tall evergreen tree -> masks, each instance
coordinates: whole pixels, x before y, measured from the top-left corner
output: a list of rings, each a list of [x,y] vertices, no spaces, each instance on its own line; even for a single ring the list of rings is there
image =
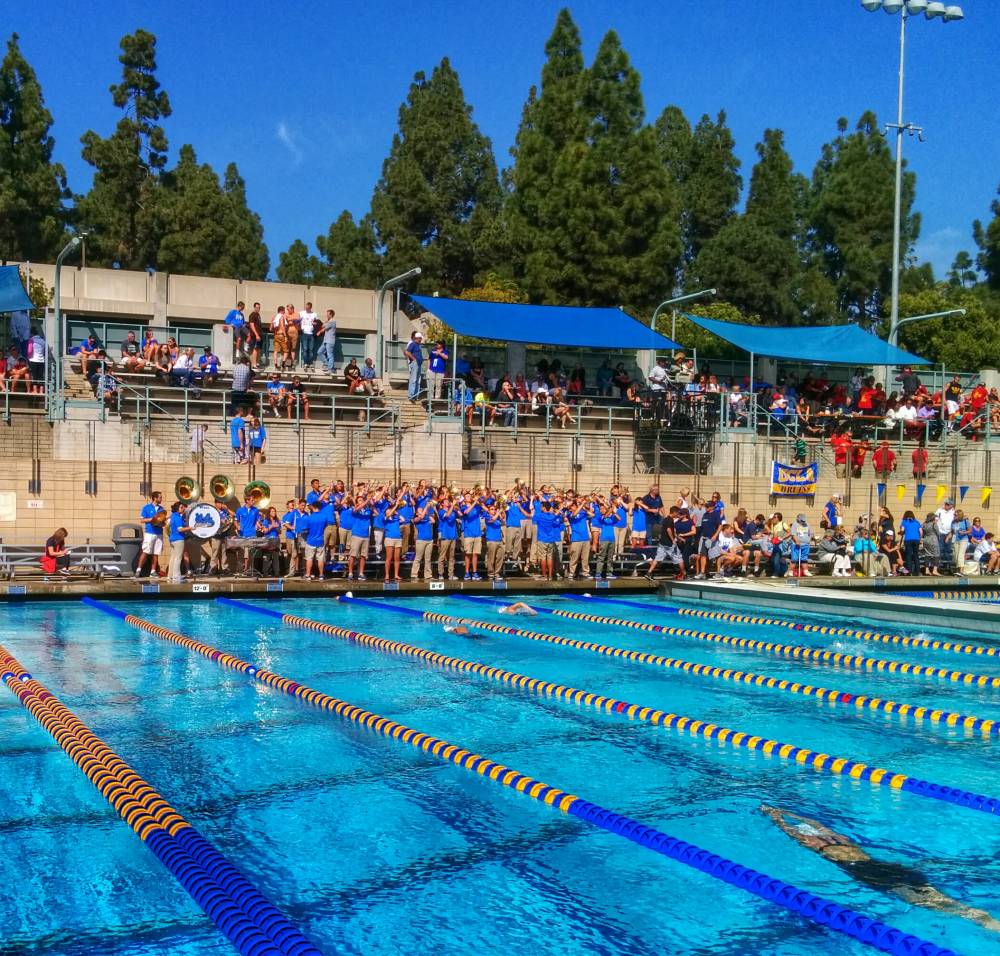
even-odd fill
[[[875,114],[869,111],[862,115],[853,132],[849,132],[847,119],[838,120],[838,138],[824,146],[812,179],[811,242],[819,263],[836,290],[838,311],[863,324],[870,324],[880,314],[890,292],[892,261],[894,163],[889,147],[879,129]],[[919,215],[911,211],[915,195],[915,174],[908,172],[903,177],[901,263],[906,260],[919,233]]]
[[[792,162],[785,149],[783,131],[768,129],[757,147],[759,159],[752,172],[745,213],[729,220],[716,235],[705,242],[692,269],[700,284],[715,286],[723,290],[726,298],[740,309],[759,314],[767,324],[796,324],[804,318],[799,300],[803,268],[802,254],[799,245],[802,217],[801,205],[805,180],[793,172]]]
[[[476,240],[500,209],[501,195],[496,164],[489,139],[480,132],[472,117],[456,72],[445,57],[428,78],[421,71],[416,74],[405,103],[400,108],[399,127],[372,199],[371,210],[379,246],[384,249],[385,271],[391,275],[419,264],[423,271],[418,284],[420,288],[457,293],[472,284],[481,264],[476,262]]]
[[[13,33],[8,41],[6,54],[0,66],[0,259],[52,261],[64,243],[64,228],[67,216],[63,201],[69,197],[64,167],[52,161],[54,141],[50,134],[52,116],[45,106],[41,88],[34,71],[20,51],[17,34]]]
[[[585,70],[580,33],[567,8],[558,13],[554,28],[545,46],[546,61],[542,69],[540,90],[533,86],[530,91],[511,153],[514,163],[504,176],[509,196],[504,209],[505,236],[511,271],[519,277],[534,299],[544,301],[550,299],[551,277],[560,269],[558,251],[550,247],[554,232],[546,220],[547,210],[569,200],[569,195],[560,194],[556,181],[557,163],[570,144],[582,144],[586,131],[586,120],[580,103]]]
[[[1000,290],[1000,198],[992,200],[991,208],[993,218],[985,228],[980,220],[974,221],[973,232],[975,241],[980,250],[976,260],[977,266],[985,274],[987,285],[994,290]],[[1000,197],[1000,186],[998,187],[998,197]]]
[[[970,254],[966,250],[957,252],[947,276],[947,281],[952,287],[967,288],[976,284],[977,277],[975,270],[975,262]]]
[[[224,221],[228,238],[225,251],[219,262],[220,274],[261,281],[266,279],[270,264],[269,252],[263,238],[263,226],[259,215],[249,208],[246,193],[246,186],[236,164],[232,162],[226,166],[222,187],[226,201]]]
[[[84,159],[95,168],[92,188],[77,204],[81,226],[92,231],[87,250],[94,264],[134,269],[155,265],[161,230],[161,202],[160,175],[166,163],[167,139],[159,120],[171,115],[169,99],[156,78],[156,37],[141,29],[122,38],[119,60],[123,68],[122,81],[110,87],[113,103],[124,113],[110,137],[102,138],[92,130],[82,136]]]
[[[344,210],[335,222],[331,224],[326,236],[317,236],[317,247],[325,259],[325,270],[330,284],[348,288],[373,288],[387,277],[384,273],[380,257],[375,253],[375,235],[370,216],[365,216],[357,224],[349,210]]]
[[[277,270],[277,277],[280,282],[306,285],[325,284],[327,280],[327,275],[323,264],[316,256],[312,255],[304,242],[300,239],[295,239],[288,249],[280,254]]]

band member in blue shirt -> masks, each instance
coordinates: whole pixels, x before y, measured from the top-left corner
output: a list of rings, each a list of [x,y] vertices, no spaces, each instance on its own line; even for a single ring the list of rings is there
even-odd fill
[[[136,570],[136,574],[140,577],[146,564],[150,564],[149,578],[156,578],[160,576],[159,558],[163,550],[163,526],[166,520],[166,512],[162,504],[162,493],[158,491],[153,491],[148,502],[141,510],[140,518],[143,523],[143,535],[141,551]]]
[[[283,546],[288,562],[287,576],[292,576],[294,567],[297,563],[296,530],[296,523],[297,513],[295,499],[289,499],[286,503],[286,511],[281,517],[281,529],[283,533]]]
[[[474,500],[471,494],[466,494],[463,504],[458,507],[462,520],[463,548],[465,568],[464,580],[481,580],[478,570],[478,558],[482,550],[482,531],[481,518],[482,512],[478,500]]]
[[[591,535],[590,523],[593,513],[590,503],[582,496],[573,496],[565,515],[570,525],[569,565],[567,579],[574,580],[582,569],[584,576],[589,576],[589,559]]]
[[[233,453],[234,463],[239,464],[246,463],[247,457],[246,422],[244,418],[245,408],[239,408],[234,416],[230,420],[230,434]]]
[[[260,511],[253,505],[251,497],[245,497],[244,506],[238,509],[235,516],[238,534],[242,538],[253,538],[257,536],[257,524],[260,518]],[[250,547],[243,547],[243,574],[250,573]]]
[[[455,499],[442,488],[442,498],[437,509],[438,531],[438,580],[455,579],[455,554],[457,542],[457,516]]]
[[[424,580],[429,580],[432,576],[432,559],[434,523],[436,519],[436,511],[433,501],[426,501],[423,507],[416,511],[413,520],[416,535],[415,550],[415,555],[411,570],[411,580],[418,580],[422,576]]]
[[[561,512],[555,512],[553,502],[544,499],[540,504],[540,510],[537,519],[540,573],[545,580],[552,581],[555,574],[555,550],[560,547],[564,521]]]
[[[186,535],[190,530],[186,522],[186,517],[187,506],[181,502],[176,502],[172,505],[169,524],[170,558],[168,572],[168,583],[182,584],[182,573],[187,539]]]
[[[440,341],[432,347],[429,355],[427,375],[431,402],[440,400],[444,378],[447,373],[447,365],[450,356],[444,341]]]
[[[327,508],[320,508],[314,504],[308,517],[305,521],[305,565],[304,578],[311,580],[321,580],[323,576],[324,533],[326,528],[329,515]]]
[[[499,580],[503,579],[504,545],[503,541],[506,517],[503,507],[495,503],[492,507],[488,506],[485,511],[486,573],[490,580]]]
[[[526,499],[520,493],[513,493],[506,505],[506,517],[505,542],[507,556],[521,562],[522,554],[522,543],[524,539],[524,525],[530,523],[531,512],[528,508]]]
[[[616,578],[612,573],[615,543],[615,534],[620,518],[615,501],[601,507],[599,520],[600,530],[599,548],[595,573],[595,579],[599,579],[603,576],[607,581]]]
[[[365,567],[370,538],[370,525],[372,514],[372,509],[367,495],[360,494],[356,499],[352,510],[345,509],[341,516],[341,521],[348,514],[351,525],[351,534],[348,549],[348,560],[347,575],[348,579],[353,578],[355,563],[358,563],[358,580],[362,581],[366,580]]]
[[[384,541],[386,553],[385,566],[385,581],[391,581],[400,582],[400,561],[402,549],[400,509],[403,503],[403,493],[399,492],[386,511],[384,520],[385,528],[385,534]]]

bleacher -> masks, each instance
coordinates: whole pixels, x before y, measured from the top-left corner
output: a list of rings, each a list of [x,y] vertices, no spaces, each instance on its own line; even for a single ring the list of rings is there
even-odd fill
[[[0,577],[13,581],[36,580],[78,580],[98,578],[108,575],[127,576],[132,575],[132,570],[114,545],[89,543],[71,548],[70,552],[72,571],[67,575],[58,573],[47,575],[41,570],[41,558],[44,553],[44,547],[5,544],[0,538]]]

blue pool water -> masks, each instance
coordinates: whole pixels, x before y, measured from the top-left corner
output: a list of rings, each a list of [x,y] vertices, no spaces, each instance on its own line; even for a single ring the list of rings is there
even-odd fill
[[[740,891],[410,748],[356,727],[96,611],[74,604],[10,604],[0,614],[0,642],[207,836],[325,953],[465,953],[478,948],[566,953],[837,954],[869,950]],[[815,818],[862,845],[874,858],[915,866],[941,892],[1000,917],[999,817],[787,764],[781,760],[575,706],[368,649],[209,602],[127,604],[130,612],[470,750],[963,954],[1000,953],[1000,936],[952,914],[926,910],[864,885],[782,833],[759,809],[764,802]],[[6,880],[0,899],[0,954],[203,954],[232,952],[224,938],[11,693],[0,687],[0,827]],[[267,606],[723,725],[994,797],[1000,796],[999,740],[756,688],[606,658],[502,634],[474,640],[447,634],[437,625],[323,598],[271,602]],[[1000,717],[1000,691],[798,662],[697,641],[539,615],[528,626],[538,630],[994,718]],[[622,617],[999,674],[1000,660],[907,649],[766,627],[697,620],[628,607]],[[491,607],[443,597],[431,605],[444,613],[510,623]],[[569,599],[552,598],[539,605],[570,607]],[[428,607],[427,596],[395,606]]]

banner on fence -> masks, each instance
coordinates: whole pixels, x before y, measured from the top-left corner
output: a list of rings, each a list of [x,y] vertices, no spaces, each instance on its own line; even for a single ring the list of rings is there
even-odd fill
[[[793,466],[772,461],[771,495],[777,497],[806,497],[815,495],[819,471],[819,463],[814,463],[804,466]]]

